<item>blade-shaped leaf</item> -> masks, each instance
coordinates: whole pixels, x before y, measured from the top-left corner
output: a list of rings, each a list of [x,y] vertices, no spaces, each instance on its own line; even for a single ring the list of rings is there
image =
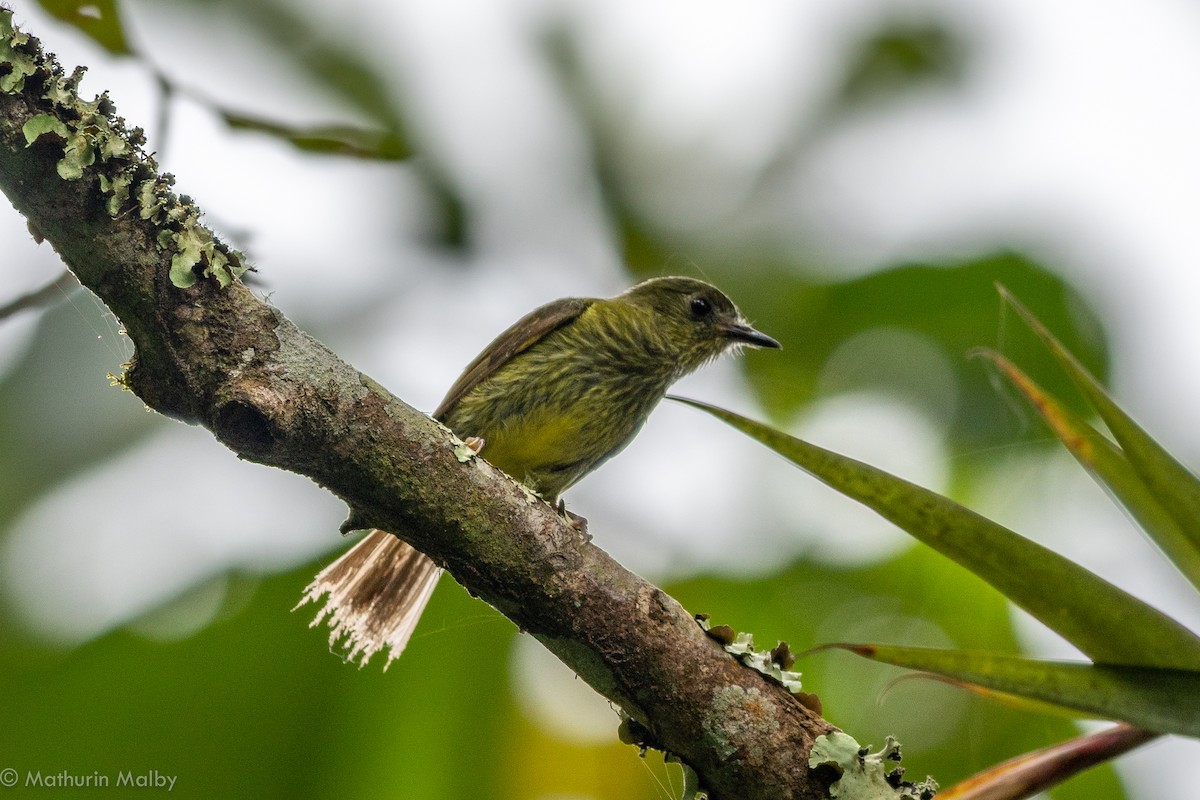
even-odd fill
[[[1107,729],[1088,734],[1013,758],[975,775],[953,786],[940,790],[937,796],[941,800],[1021,800],[1060,783],[1084,770],[1120,755],[1160,736],[1135,726],[1120,724]]]
[[[1023,304],[1001,287],[1003,297],[1042,340],[1085,394],[1124,452],[1129,462],[1141,476],[1149,491],[1176,521],[1179,529],[1192,549],[1200,555],[1200,480],[1160,445],[1117,405],[1093,376]]]
[[[767,446],[828,485],[867,506],[923,542],[975,573],[1098,662],[1200,670],[1200,638],[1171,618],[1064,557],[940,495],[871,466],[824,449],[719,407],[681,398],[674,398],[718,417]]]
[[[1151,731],[1200,737],[1200,671],[1151,668],[1037,660],[1012,656],[917,647],[865,644],[836,644],[829,647],[841,648],[870,659],[908,668],[927,671],[1010,694],[1026,697],[1074,710],[1088,716],[1124,721]]]
[[[412,156],[406,145],[399,137],[382,132],[342,125],[334,125],[307,127],[293,127],[261,118],[228,111],[220,111],[222,118],[231,128],[256,131],[285,140],[301,150],[383,160],[399,160]]]
[[[889,690],[907,680],[940,682],[971,693],[1011,708],[1043,716],[1051,716],[1074,720],[1078,720],[1086,716],[1076,709],[1064,707],[1045,701],[1010,693],[930,672],[910,672],[896,678],[888,686]],[[813,647],[807,653],[838,648],[837,644]]]
[[[1055,398],[1047,394],[1041,387],[1009,360],[995,352],[984,350],[980,353],[990,359],[1039,413],[1076,459],[1103,485],[1110,489],[1148,534],[1178,568],[1196,587],[1200,589],[1200,550],[1194,548],[1186,533],[1171,514],[1160,504],[1120,449]]]

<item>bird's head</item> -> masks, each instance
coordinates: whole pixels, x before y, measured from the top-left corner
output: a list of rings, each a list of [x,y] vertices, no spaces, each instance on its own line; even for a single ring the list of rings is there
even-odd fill
[[[732,348],[753,347],[780,348],[779,342],[752,327],[731,300],[717,288],[701,280],[684,277],[663,277],[648,280],[638,284],[617,297],[613,301],[651,312],[644,323],[655,327],[645,332],[647,340],[669,355],[681,373],[692,371]]]

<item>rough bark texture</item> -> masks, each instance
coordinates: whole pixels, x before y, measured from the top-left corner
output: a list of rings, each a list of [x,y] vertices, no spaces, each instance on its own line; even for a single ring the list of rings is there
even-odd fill
[[[0,187],[37,233],[51,243],[75,275],[119,316],[136,348],[124,383],[153,410],[207,428],[241,458],[305,474],[344,500],[352,511],[348,527],[405,531],[405,538],[446,568],[466,589],[495,606],[646,728],[652,740],[695,768],[713,798],[826,798],[828,784],[806,766],[812,741],[833,728],[782,687],[730,657],[673,598],[626,570],[577,534],[555,511],[481,459],[467,456],[447,430],[393,396],[291,323],[237,280],[222,288],[220,266],[238,259],[195,222],[194,207],[168,193],[154,162],[137,147],[140,132],[127,133],[106,102],[79,104],[71,79],[45,60],[35,41],[11,30],[11,15],[0,15]],[[67,130],[41,134],[25,125],[40,116],[42,128],[54,117]],[[199,256],[180,259],[187,241],[208,242]],[[180,270],[196,280],[189,288],[178,287]]]

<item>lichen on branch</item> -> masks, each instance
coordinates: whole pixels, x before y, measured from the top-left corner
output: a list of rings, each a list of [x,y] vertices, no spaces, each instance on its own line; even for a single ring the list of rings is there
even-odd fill
[[[186,198],[178,198],[170,190],[174,177],[160,174],[152,157],[143,152],[144,134],[140,129],[127,130],[106,92],[91,101],[82,98],[77,91],[85,70],[79,67],[67,76],[58,64],[39,57],[39,43],[12,25],[12,11],[0,9],[0,71],[0,91],[10,94],[27,92],[50,109],[28,119],[21,127],[28,147],[40,143],[61,152],[55,167],[60,178],[69,181],[79,180],[93,166],[106,211],[113,218],[132,211],[160,228],[157,246],[172,253],[170,280],[179,288],[191,287],[199,277],[212,277],[225,287],[247,270],[240,253],[222,244],[212,231],[200,224],[198,208]]]

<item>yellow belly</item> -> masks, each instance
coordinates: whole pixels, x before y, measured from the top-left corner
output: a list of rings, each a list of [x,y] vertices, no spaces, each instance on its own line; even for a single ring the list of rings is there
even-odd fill
[[[535,412],[515,420],[486,436],[481,456],[551,500],[583,474],[579,471],[594,464],[605,456],[606,452],[597,452],[594,437],[588,435],[586,421],[576,416]]]

